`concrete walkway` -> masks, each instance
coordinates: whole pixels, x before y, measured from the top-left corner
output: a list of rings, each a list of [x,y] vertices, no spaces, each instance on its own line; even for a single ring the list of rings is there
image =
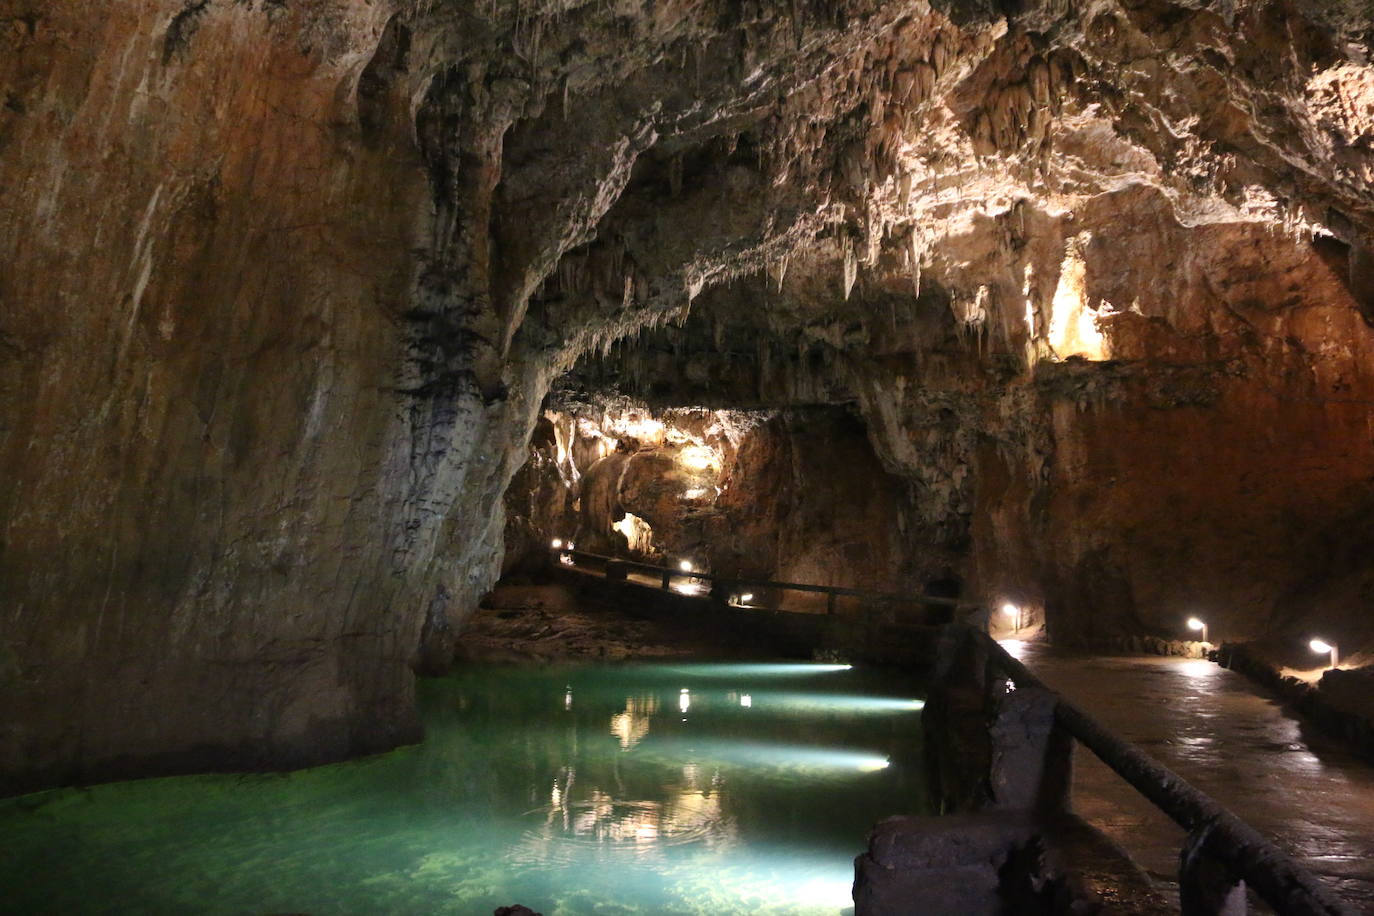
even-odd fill
[[[1336,742],[1294,717],[1247,678],[1206,661],[1177,658],[1074,655],[1027,643],[1016,653],[1041,680],[1121,737],[1131,741],[1256,828],[1322,878],[1358,912],[1374,914],[1374,766],[1348,753]],[[1079,814],[1109,835],[1160,881],[1175,884],[1182,831],[1084,748],[1075,753],[1074,804]]]

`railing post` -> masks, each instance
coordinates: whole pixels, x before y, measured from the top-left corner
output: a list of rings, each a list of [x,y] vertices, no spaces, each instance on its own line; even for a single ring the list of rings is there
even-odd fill
[[[827,598],[827,614],[834,615],[837,609],[837,594],[833,591],[828,593]]]
[[[1244,882],[1231,874],[1227,868],[1208,855],[1206,848],[1214,823],[1208,822],[1192,830],[1186,838],[1180,854],[1180,913],[1184,916],[1245,916],[1247,906]]]
[[[664,568],[661,581],[661,587],[666,590],[670,588],[672,576],[673,575],[672,570],[668,568]]]

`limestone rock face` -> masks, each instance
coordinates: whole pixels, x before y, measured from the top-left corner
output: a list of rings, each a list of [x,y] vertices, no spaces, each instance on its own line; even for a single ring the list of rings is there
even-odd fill
[[[305,763],[392,744],[415,735],[409,668],[447,657],[462,621],[501,569],[504,491],[521,466],[550,384],[585,355],[606,353],[602,380],[678,406],[858,405],[886,471],[904,478],[908,557],[956,557],[986,595],[1017,589],[1067,631],[1167,626],[1186,602],[1211,602],[1236,631],[1316,621],[1369,637],[1366,579],[1347,521],[1365,517],[1374,470],[1369,429],[1374,78],[1358,4],[1263,0],[770,3],[476,3],[409,0],[128,0],[115,4],[0,0],[0,707],[0,791],[124,773]]]
[[[414,452],[397,389],[413,263],[427,189],[421,161],[400,123],[361,137],[348,88],[368,61],[386,19],[372,4],[343,2],[318,15],[282,5],[133,2],[102,11],[80,4],[4,4],[0,81],[7,101],[0,125],[0,261],[0,499],[4,723],[0,727],[0,770],[12,788],[124,773],[169,768],[308,762],[390,745],[416,735],[409,668],[420,630],[416,613],[388,621],[386,609],[421,599],[396,572],[396,552],[406,550],[396,519],[414,513],[407,484]]]
[[[963,554],[910,551],[917,534],[908,527],[910,501],[904,479],[888,473],[877,458],[863,423],[846,408],[831,406],[779,411],[656,411],[621,399],[619,403],[573,404],[574,420],[561,413],[559,424],[572,437],[560,450],[570,457],[567,466],[550,459],[548,450],[536,447],[506,495],[507,519],[537,519],[534,532],[507,540],[507,568],[544,563],[552,539],[572,540],[583,550],[672,566],[686,559],[697,569],[730,578],[826,584],[877,592],[922,591],[929,582],[948,580]],[[574,502],[579,507],[573,522],[566,509]]]

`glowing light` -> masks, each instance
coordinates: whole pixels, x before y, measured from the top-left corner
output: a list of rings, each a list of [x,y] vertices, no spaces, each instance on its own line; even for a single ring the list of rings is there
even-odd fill
[[[1198,679],[1214,677],[1220,670],[1217,666],[1208,661],[1200,659],[1190,659],[1179,663],[1178,668],[1185,677]]]
[[[662,422],[652,419],[639,417],[633,414],[610,420],[607,424],[607,429],[621,438],[632,438],[646,445],[653,445],[658,444],[663,440],[665,433],[665,426]]]
[[[1003,604],[1001,608],[1003,614],[1010,618],[1012,622],[1014,631],[1019,631],[1022,627],[1023,622],[1022,615],[1022,610],[1020,606],[1009,602]]]
[[[1010,655],[1014,658],[1019,659],[1023,658],[1027,648],[1027,641],[1019,639],[1005,639],[998,640],[998,644]]]
[[[749,602],[753,600],[754,596],[752,593],[742,593],[736,597],[736,603],[740,606],[746,606]]]
[[[687,663],[662,667],[662,670],[679,675],[688,675],[705,678],[727,678],[734,679],[742,677],[795,676],[828,673],[850,670],[853,666],[845,664],[801,663]]]
[[[852,772],[875,772],[888,768],[891,762],[886,756],[864,751],[807,746],[729,741],[722,742],[695,740],[690,745],[708,757],[726,762],[762,766],[772,766],[820,771]]]
[[[847,714],[878,714],[909,713],[923,709],[925,704],[924,700],[892,697],[876,697],[842,694],[823,694],[800,692],[764,690],[758,694],[757,699],[769,708],[784,712],[843,712]],[[755,697],[749,694],[751,706]]]
[[[554,549],[561,549],[563,546],[563,540],[559,538],[554,538],[551,542],[551,547]]]
[[[1201,640],[1204,644],[1208,642],[1208,628],[1206,623],[1197,617],[1191,617],[1185,622],[1189,629],[1196,631],[1200,631],[1201,635]]]
[[[823,906],[832,910],[852,908],[852,882],[841,880],[829,880],[822,878],[814,878],[801,883],[795,883],[786,889],[794,894],[794,899],[809,906]],[[775,899],[775,896],[763,899]]]
[[[647,552],[652,549],[653,530],[651,526],[646,522],[632,513],[627,512],[621,520],[612,524],[612,529],[618,531],[625,537],[630,551]]]
[[[706,446],[694,445],[685,448],[681,451],[679,459],[684,466],[692,470],[700,472],[719,467],[719,461],[714,450]]]
[[[748,694],[742,694],[739,699],[740,706],[746,708],[751,708],[753,704],[752,695]]]
[[[672,586],[672,590],[685,595],[694,596],[699,595],[704,589],[700,583],[694,582],[688,582],[684,583],[677,583]]]
[[[1104,360],[1109,358],[1109,347],[1097,324],[1098,316],[1111,310],[1104,302],[1102,309],[1096,310],[1089,304],[1087,290],[1087,271],[1084,251],[1092,239],[1091,233],[1085,232],[1070,240],[1066,246],[1058,283],[1052,299],[1048,336],[1050,345],[1056,357],[1062,359],[1072,356],[1081,356],[1091,360]]]
[[[568,689],[565,694],[564,699],[564,709],[571,709],[573,702],[573,695],[571,689]]]
[[[564,565],[570,566],[574,566],[574,560],[572,556],[568,554],[562,554],[559,558],[559,562]]]
[[[679,697],[679,708],[682,713],[686,713],[689,709],[691,705],[691,700],[690,693],[688,688],[682,688]]]
[[[1338,650],[1336,646],[1320,638],[1314,638],[1309,642],[1309,647],[1313,652],[1320,653],[1329,653],[1330,657],[1329,666],[1335,669],[1338,665]]]
[[[678,565],[680,570],[688,573],[692,572],[694,568],[692,563],[687,560],[681,560]]]
[[[651,695],[643,697],[627,697],[624,711],[613,716],[610,721],[610,733],[618,738],[622,750],[631,750],[648,734],[652,717],[658,712],[659,706],[657,698]]]
[[[683,493],[683,498],[687,500],[694,500],[706,497],[708,491],[704,488],[690,488]]]
[[[567,549],[571,551],[571,550],[575,550],[575,546],[572,541],[568,541],[566,545]]]

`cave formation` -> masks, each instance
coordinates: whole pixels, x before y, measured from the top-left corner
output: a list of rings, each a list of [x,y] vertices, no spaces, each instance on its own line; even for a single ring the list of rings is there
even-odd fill
[[[132,0],[108,5],[2,0],[0,13],[0,705],[0,788],[5,793],[95,779],[208,769],[300,766],[414,740],[414,668],[444,664],[481,596],[572,511],[552,464],[525,466],[580,417],[631,410],[726,424],[739,480],[772,481],[774,502],[743,482],[703,519],[658,521],[661,546],[714,545],[716,565],[843,585],[845,575],[897,590],[955,586],[970,601],[1021,600],[1064,642],[1179,632],[1182,617],[1204,608],[1218,639],[1289,641],[1320,630],[1353,658],[1372,646],[1374,328],[1374,69],[1368,64],[1370,17],[1358,4],[1291,0],[919,0],[780,3],[397,0]],[[636,513],[673,516],[646,478]],[[654,477],[649,450],[621,455]]]

